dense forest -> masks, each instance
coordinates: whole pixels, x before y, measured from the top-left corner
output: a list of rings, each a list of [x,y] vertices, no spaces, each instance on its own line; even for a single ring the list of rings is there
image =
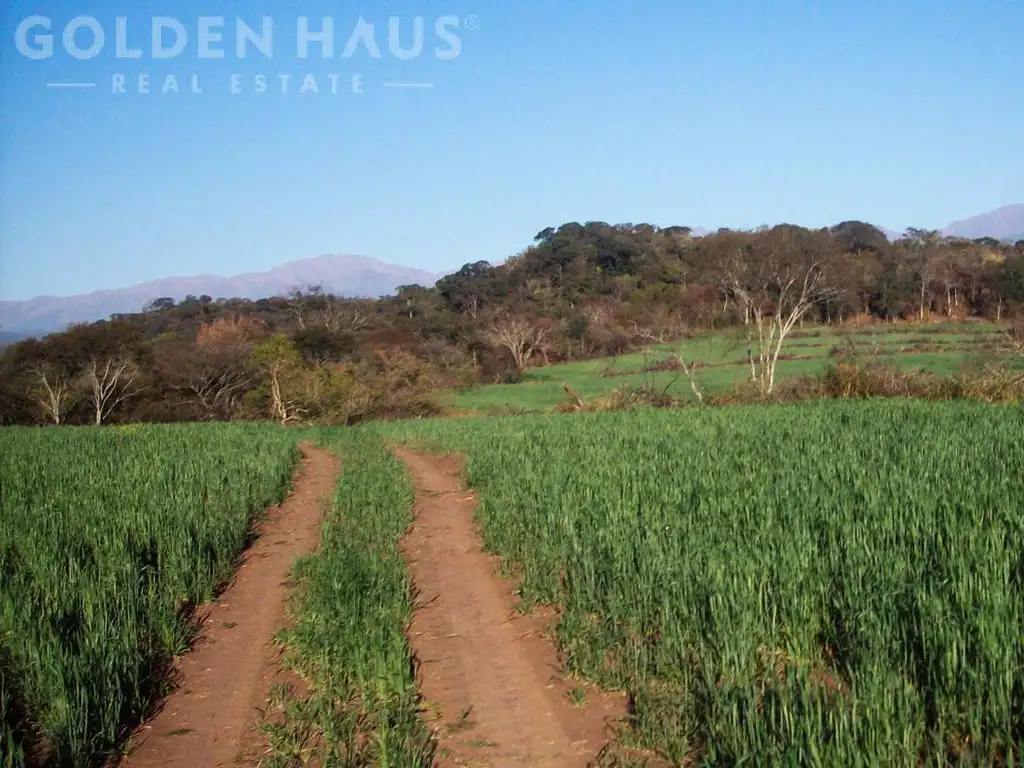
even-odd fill
[[[912,229],[894,243],[869,223],[850,221],[821,231],[786,225],[749,231],[723,230],[696,238],[686,226],[661,228],[645,224],[569,223],[539,232],[530,247],[497,266],[479,260],[430,286],[403,286],[392,296],[375,300],[335,298],[312,286],[297,286],[291,296],[254,301],[206,296],[155,300],[139,314],[124,315],[8,346],[0,360],[0,424],[90,424],[269,418],[285,423],[314,420],[353,424],[370,418],[435,414],[439,389],[518,379],[528,365],[617,354],[641,344],[678,339],[695,330],[790,321],[835,323],[856,319],[894,320],[948,316],[1006,320],[1024,315],[1024,242],[946,239],[936,232]]]

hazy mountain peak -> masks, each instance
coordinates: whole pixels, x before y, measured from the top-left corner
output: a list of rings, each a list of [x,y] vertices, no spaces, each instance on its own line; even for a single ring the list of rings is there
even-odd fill
[[[953,222],[941,232],[946,235],[972,239],[984,237],[990,237],[1002,240],[1009,240],[1020,237],[1024,231],[1024,203],[1006,205],[990,212]]]

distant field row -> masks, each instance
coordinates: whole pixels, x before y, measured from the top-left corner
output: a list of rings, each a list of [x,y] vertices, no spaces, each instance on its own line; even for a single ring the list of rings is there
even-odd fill
[[[672,372],[644,373],[644,368],[675,353],[701,366],[696,378],[705,392],[726,391],[749,377],[744,367],[748,352],[743,329],[706,333],[684,342],[651,346],[644,351],[620,356],[529,368],[519,384],[489,385],[447,394],[446,403],[455,410],[482,412],[507,410],[547,410],[565,401],[564,383],[586,398],[602,394],[619,387],[653,386],[681,398],[693,397],[687,379]],[[1003,332],[992,323],[972,322],[862,327],[838,330],[833,326],[810,327],[794,333],[783,349],[783,356],[797,358],[780,360],[778,371],[780,379],[820,373],[831,360],[834,348],[865,359],[879,359],[904,370],[921,370],[940,375],[952,375],[989,359]]]

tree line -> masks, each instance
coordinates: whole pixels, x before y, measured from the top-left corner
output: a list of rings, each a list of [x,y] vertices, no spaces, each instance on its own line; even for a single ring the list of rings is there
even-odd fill
[[[912,229],[894,243],[870,223],[850,221],[817,231],[787,224],[747,231],[723,230],[696,238],[687,226],[661,228],[648,224],[569,223],[539,231],[530,246],[500,265],[475,261],[431,286],[403,285],[391,296],[375,300],[336,298],[311,285],[295,289],[288,297],[247,300],[206,296],[156,300],[141,311],[10,345],[0,358],[0,424],[100,424],[139,421],[273,419],[285,424],[313,421],[352,424],[374,418],[427,415],[441,411],[440,389],[518,379],[529,365],[618,354],[642,344],[675,340],[694,330],[738,326],[746,329],[752,378],[767,393],[773,388],[775,364],[787,335],[800,322],[840,323],[855,318],[881,320],[982,317],[1001,322],[1024,316],[1024,243],[945,238],[935,231]]]

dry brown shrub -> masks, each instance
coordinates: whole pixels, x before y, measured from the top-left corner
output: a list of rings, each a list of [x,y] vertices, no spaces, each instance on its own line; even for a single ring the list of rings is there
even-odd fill
[[[970,400],[992,403],[1008,403],[1024,401],[1024,371],[1006,367],[994,366],[977,373],[944,376],[920,371],[903,371],[882,362],[861,363],[841,361],[831,365],[821,374],[782,380],[770,396],[764,397],[751,382],[745,381],[728,391],[713,394],[707,398],[709,404],[719,406],[773,402],[799,402],[818,399],[913,398],[932,400]]]
[[[218,318],[212,322],[204,324],[198,329],[196,340],[196,346],[202,348],[221,347],[235,344],[251,342],[259,338],[263,332],[263,325],[252,318],[235,316]]]
[[[554,407],[555,412],[563,413],[578,412],[600,412],[624,410],[636,407],[645,407],[672,408],[687,405],[687,401],[649,387],[644,387],[629,389],[617,388],[608,393],[596,396],[586,401],[567,384],[562,384],[567,396],[567,401]]]

